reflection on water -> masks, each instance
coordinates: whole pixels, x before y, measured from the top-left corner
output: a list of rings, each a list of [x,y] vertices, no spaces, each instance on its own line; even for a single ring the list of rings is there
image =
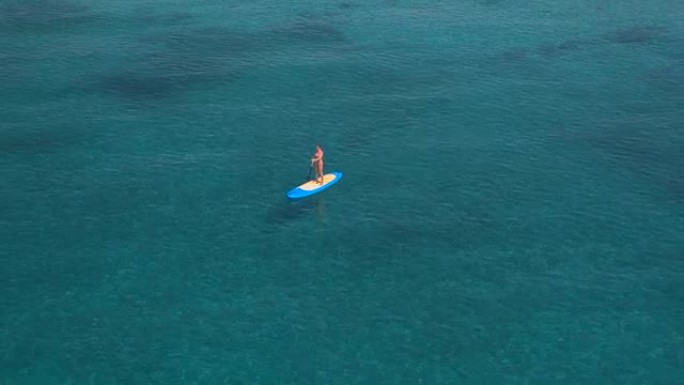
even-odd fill
[[[265,221],[270,224],[286,224],[301,219],[314,216],[317,222],[322,224],[325,223],[325,208],[323,196],[315,196],[297,201],[291,201],[284,199],[278,202],[269,208],[266,215]]]

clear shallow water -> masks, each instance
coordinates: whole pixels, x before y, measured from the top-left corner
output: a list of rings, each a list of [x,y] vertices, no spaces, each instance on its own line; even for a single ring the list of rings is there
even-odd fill
[[[673,1],[555,4],[548,2],[324,2],[182,3],[10,1],[0,4],[0,142],[2,183],[0,379],[7,384],[328,384],[683,383],[684,301],[683,60],[683,6]],[[327,168],[345,171],[345,180],[318,198],[292,205],[283,199],[286,191],[306,178],[308,159],[316,141],[325,145]]]

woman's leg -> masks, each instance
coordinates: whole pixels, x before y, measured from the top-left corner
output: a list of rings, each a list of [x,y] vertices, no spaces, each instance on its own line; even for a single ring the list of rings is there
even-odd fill
[[[316,173],[317,181],[322,184],[324,182],[323,173],[323,162],[321,161],[319,161],[316,168]],[[319,180],[320,177],[320,182]]]

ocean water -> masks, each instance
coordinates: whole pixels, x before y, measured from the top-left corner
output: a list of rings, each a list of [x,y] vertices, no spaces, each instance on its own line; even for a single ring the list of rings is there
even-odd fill
[[[1,385],[398,384],[684,384],[684,2],[669,0],[599,2],[582,0],[355,1],[157,1],[0,0],[0,289],[0,381]],[[316,142],[326,150],[326,169],[346,173],[340,184],[311,199],[293,204],[284,198],[287,190],[305,181]]]

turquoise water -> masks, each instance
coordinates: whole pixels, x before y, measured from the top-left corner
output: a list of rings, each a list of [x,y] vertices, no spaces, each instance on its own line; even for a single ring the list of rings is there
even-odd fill
[[[586,1],[295,1],[141,1],[1,0],[0,7],[0,123],[1,223],[0,384],[32,384],[684,384],[684,3],[670,0],[598,2]],[[294,204],[286,201],[285,192],[304,181],[316,142],[326,149],[326,169],[345,172],[342,182],[317,197]]]

